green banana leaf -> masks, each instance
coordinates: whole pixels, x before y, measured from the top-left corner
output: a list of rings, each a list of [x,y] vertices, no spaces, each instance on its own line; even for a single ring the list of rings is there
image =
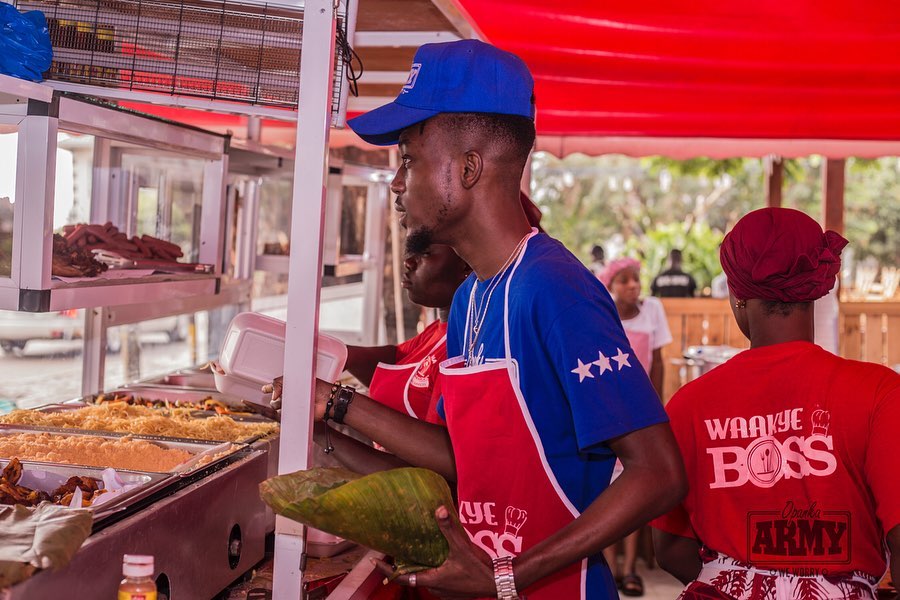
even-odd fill
[[[448,542],[438,527],[434,512],[441,505],[446,506],[456,524],[460,528],[448,485],[441,476],[427,469],[413,468],[395,469],[362,476],[340,468],[318,468],[275,477],[261,483],[260,490],[263,499],[276,513],[325,532],[345,538],[392,556],[405,572],[440,566],[446,559],[449,552]]]

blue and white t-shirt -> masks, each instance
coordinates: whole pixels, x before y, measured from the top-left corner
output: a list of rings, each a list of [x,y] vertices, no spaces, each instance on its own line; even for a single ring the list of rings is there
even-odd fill
[[[629,345],[613,301],[604,286],[561,243],[544,234],[536,234],[529,241],[509,287],[508,303],[511,357],[517,365],[519,384],[548,462],[563,492],[578,511],[582,512],[608,487],[616,458],[606,442],[636,430],[667,421],[666,414],[648,378]],[[510,269],[503,274],[486,308],[483,304],[492,281],[478,282],[474,305],[487,311],[475,351],[487,362],[505,357],[504,328],[504,305]],[[464,340],[470,294],[476,281],[474,273],[456,291],[449,318],[447,345],[449,357],[465,355]],[[611,580],[591,567],[588,577],[588,597],[604,597],[590,591],[608,587],[591,576]],[[603,561],[592,559],[594,568]],[[437,408],[443,416],[443,403]]]

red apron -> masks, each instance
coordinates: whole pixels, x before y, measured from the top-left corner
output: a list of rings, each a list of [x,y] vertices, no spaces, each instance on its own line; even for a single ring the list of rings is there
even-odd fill
[[[456,460],[460,520],[472,541],[493,557],[518,554],[535,545],[574,520],[580,514],[564,495],[547,463],[530,414],[518,385],[515,363],[509,358],[509,315],[504,312],[506,358],[467,368],[464,357],[450,358],[441,365],[442,386],[445,414]],[[532,600],[566,600],[584,598],[587,564],[586,558],[520,592]],[[514,268],[506,284],[507,290],[515,272]]]
[[[438,368],[436,354],[442,354],[441,350],[446,341],[445,334],[430,350],[422,360],[407,364],[394,364],[378,363],[369,386],[369,396],[380,403],[393,409],[419,419],[425,420],[432,398],[432,388],[428,383]]]

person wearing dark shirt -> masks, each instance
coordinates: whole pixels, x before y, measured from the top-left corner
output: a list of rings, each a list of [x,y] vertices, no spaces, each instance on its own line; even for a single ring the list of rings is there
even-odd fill
[[[651,285],[651,292],[653,296],[662,297],[694,297],[696,289],[696,282],[692,276],[682,270],[682,252],[678,249],[673,249],[670,254],[670,268],[660,273],[653,281]]]
[[[603,247],[599,245],[594,245],[591,251],[592,261],[589,266],[589,268],[594,274],[594,275],[599,277],[601,272],[603,271],[606,265],[605,260],[605,253]]]

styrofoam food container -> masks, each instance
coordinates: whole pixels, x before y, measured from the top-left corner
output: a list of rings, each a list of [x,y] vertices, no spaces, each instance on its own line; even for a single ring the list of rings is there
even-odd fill
[[[355,545],[354,542],[345,539],[313,528],[307,527],[307,553],[311,556],[318,558],[330,557],[340,553]]]
[[[262,386],[271,382],[277,377],[283,375],[286,325],[284,321],[258,313],[244,312],[234,317],[225,336],[218,362],[224,373],[215,373],[216,386],[219,391],[241,397],[249,401],[261,404],[268,403],[270,396],[261,391]],[[343,370],[347,357],[347,346],[338,339],[320,332],[317,342],[316,377],[328,381],[336,381]]]

